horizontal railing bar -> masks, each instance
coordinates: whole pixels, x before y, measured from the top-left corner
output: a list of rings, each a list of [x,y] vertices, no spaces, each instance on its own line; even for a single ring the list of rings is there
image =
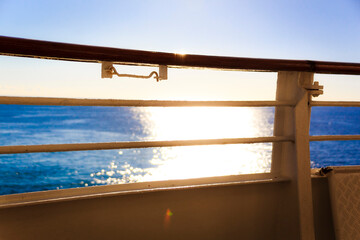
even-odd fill
[[[310,105],[315,107],[316,106],[329,106],[346,107],[360,107],[360,102],[358,101],[312,101],[310,104]]]
[[[355,140],[360,140],[360,135],[323,135],[319,136],[310,136],[309,139],[311,141],[338,141]]]
[[[274,137],[268,137],[246,138],[236,138],[214,139],[190,140],[161,141],[149,141],[127,142],[117,142],[95,143],[85,143],[63,144],[32,145],[3,146],[0,146],[0,154],[32,153],[41,152],[53,152],[76,151],[101,150],[118,149],[146,148],[163,147],[185,146],[206,145],[213,145],[236,144],[266,143],[273,142],[280,142],[293,141],[293,137],[279,136]]]
[[[113,106],[142,107],[260,107],[283,106],[294,106],[295,104],[291,102],[287,101],[176,101],[154,100],[131,100],[109,99],[87,99],[65,98],[54,98],[32,97],[14,97],[0,96],[0,104],[27,105],[43,105],[66,106]]]
[[[93,46],[53,42],[0,36],[0,55],[41,58],[59,60],[79,61],[86,62],[97,62],[108,61],[117,64],[142,65],[151,66],[166,65],[170,67],[192,67],[239,70],[256,71],[269,71],[273,72],[282,71],[304,71],[317,73],[338,74],[349,74],[360,75],[360,63],[346,63],[303,60],[262,59],[256,58],[244,58],[232,57],[183,54],[155,52]]]

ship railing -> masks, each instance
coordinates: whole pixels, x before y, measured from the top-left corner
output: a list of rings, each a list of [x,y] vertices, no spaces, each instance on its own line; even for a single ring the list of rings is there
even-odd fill
[[[0,36],[0,55],[83,62],[104,63],[143,66],[166,66],[170,68],[206,68],[224,70],[253,71],[278,72],[276,101],[166,101],[83,99],[23,97],[0,97],[0,104],[47,105],[76,106],[106,106],[181,107],[196,106],[219,107],[275,107],[274,134],[270,137],[190,140],[126,142],[62,144],[15,146],[0,146],[0,154],[44,152],[94,150],[107,149],[136,148],[223,144],[261,143],[270,141],[273,145],[270,174],[260,174],[258,180],[268,180],[273,182],[282,178],[290,182],[293,190],[288,192],[290,201],[286,203],[286,208],[299,216],[300,239],[315,239],[311,179],[309,141],[350,140],[360,140],[360,135],[353,135],[309,136],[311,106],[349,106],[360,107],[360,102],[330,102],[312,101],[312,95],[319,95],[319,85],[314,83],[314,73],[360,75],[360,64],[301,60],[288,60],[244,58],[164,53],[70,44],[16,38]],[[13,205],[22,204],[21,201],[36,202],[30,194],[19,197]],[[10,206],[15,198],[5,196],[4,201],[0,204]],[[43,194],[38,201],[43,202],[49,202],[49,194]],[[241,180],[257,179],[251,173]],[[66,193],[62,192],[63,195],[57,195],[53,198],[67,198]],[[84,190],[68,190],[72,195]],[[199,180],[188,180],[188,184],[192,185]],[[166,181],[157,186],[168,186]],[[225,176],[222,181],[230,181]]]
[[[71,106],[101,106],[124,107],[257,107],[284,106],[293,107],[294,103],[290,102],[270,101],[170,101],[148,100],[129,100],[107,99],[84,99],[62,98],[18,97],[0,97],[0,104],[33,105]],[[239,138],[211,139],[187,140],[163,141],[148,141],[126,142],[80,143],[70,144],[57,144],[35,145],[13,146],[0,146],[0,154],[30,153],[39,152],[79,151],[94,150],[117,149],[143,148],[166,147],[182,146],[205,145],[212,145],[262,143],[290,141],[294,141],[293,136],[275,136],[271,137]]]
[[[311,101],[310,104],[311,107],[360,107],[360,102],[358,101]],[[360,140],[360,135],[317,135],[315,136],[310,136],[309,139],[311,141],[343,141]]]
[[[296,103],[290,102],[282,101],[171,101],[149,100],[130,100],[108,99],[87,99],[65,98],[20,97],[12,97],[0,96],[0,104],[33,105],[70,106],[101,106],[124,107],[279,107],[281,106],[294,107]],[[211,139],[187,140],[165,141],[148,141],[126,142],[81,143],[69,144],[20,145],[18,146],[0,146],[0,154],[30,153],[39,152],[81,151],[92,150],[119,149],[142,148],[165,147],[202,145],[229,144],[267,143],[274,142],[295,141],[293,136],[275,136],[271,137],[241,138]],[[360,140],[360,135],[324,135],[322,136],[309,136],[309,141],[331,141],[354,140]],[[309,106],[326,106],[349,107],[360,107],[360,102],[320,101],[311,101]]]

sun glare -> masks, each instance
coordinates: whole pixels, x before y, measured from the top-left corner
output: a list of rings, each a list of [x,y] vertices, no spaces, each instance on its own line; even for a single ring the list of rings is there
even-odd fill
[[[96,182],[101,184],[112,184],[163,180],[180,179],[243,174],[269,172],[271,160],[271,151],[272,145],[267,143],[260,144],[237,144],[225,145],[191,146],[171,147],[155,148],[147,152],[148,167],[141,167],[127,163],[120,167],[113,163],[109,166],[109,171],[104,170],[93,174]],[[151,108],[132,108],[134,118],[141,123],[145,136],[140,140],[182,140],[205,139],[236,138],[266,136],[272,136],[272,127],[273,111],[269,109],[197,107],[173,108],[149,107]],[[137,150],[131,150],[119,151],[119,155],[134,154],[141,154],[142,149]],[[142,157],[135,160],[141,162],[145,161]]]
[[[257,144],[253,145],[243,144],[235,145],[222,145],[179,147],[164,148],[154,149],[154,154],[151,162],[154,166],[142,179],[146,181],[172,179],[179,179],[214,176],[229,175],[244,173],[251,173],[268,171],[270,156],[264,156],[264,148],[266,153],[271,151],[271,145],[267,144]],[[256,112],[249,108],[195,108],[150,108],[134,109],[143,125],[148,137],[144,140],[179,140],[226,138],[254,137],[264,133],[259,130],[254,123],[254,119],[258,117]]]
[[[141,109],[142,112],[140,120],[148,133],[148,138],[162,140],[187,139],[225,138],[254,135],[255,130],[252,125],[252,112],[247,108],[199,108],[193,107],[195,108],[153,108]]]
[[[185,50],[176,50],[173,52],[177,55],[184,56],[188,54]]]

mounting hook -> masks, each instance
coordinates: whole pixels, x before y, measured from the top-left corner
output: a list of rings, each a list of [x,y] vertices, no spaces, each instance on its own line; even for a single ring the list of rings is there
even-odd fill
[[[161,80],[167,80],[168,76],[167,75],[167,66],[165,65],[160,65],[159,68],[159,73],[158,73],[155,71],[151,72],[148,76],[137,75],[129,74],[119,74],[113,65],[113,63],[111,62],[102,62],[102,66],[101,75],[102,78],[112,78],[113,75],[116,75],[120,77],[142,78],[150,78],[154,75],[156,76],[154,77],[157,81],[157,82]]]

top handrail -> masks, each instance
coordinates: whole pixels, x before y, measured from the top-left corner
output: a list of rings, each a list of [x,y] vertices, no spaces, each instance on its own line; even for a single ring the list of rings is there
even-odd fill
[[[360,75],[360,63],[352,63],[330,62],[306,60],[261,59],[257,58],[243,58],[235,57],[213,56],[186,54],[167,53],[124,49],[83,45],[36,40],[0,36],[0,55],[13,56],[43,58],[48,59],[87,62],[100,62],[107,61],[115,64],[136,65],[152,66],[165,65],[173,67],[209,68],[234,70],[257,71],[268,71],[272,72],[283,71],[300,71],[330,74],[343,74]]]

